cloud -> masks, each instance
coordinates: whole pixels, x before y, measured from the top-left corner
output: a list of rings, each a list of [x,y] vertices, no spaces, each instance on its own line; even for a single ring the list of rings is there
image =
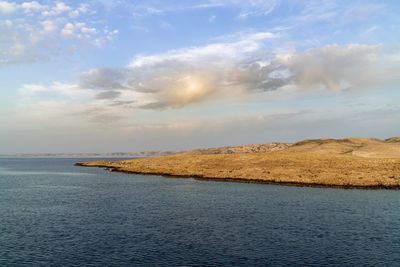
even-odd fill
[[[287,1],[283,0],[278,2],[275,6],[276,13],[280,16],[271,16],[271,20],[266,24],[273,28],[285,28],[302,41],[298,45],[304,44],[310,36],[314,36],[313,40],[324,43],[324,39],[332,39],[341,35],[349,34],[353,34],[356,28],[364,29],[372,22],[388,26],[388,18],[390,20],[397,16],[395,9],[389,10],[390,4],[374,1],[365,1],[361,2],[355,1],[340,1],[334,0],[322,1],[318,0],[300,1]],[[355,41],[354,35],[351,35],[349,40]],[[382,21],[382,17],[386,18]]]
[[[99,32],[96,28],[92,27],[88,27],[87,28],[86,23],[82,22],[73,23],[67,22],[64,26],[61,31],[61,34],[64,38],[69,39],[90,39],[90,37],[95,35]]]
[[[216,77],[208,73],[193,73],[184,76],[180,75],[171,75],[160,79],[153,77],[151,83],[144,84],[140,88],[141,91],[145,91],[149,89],[154,90],[153,93],[154,102],[142,105],[143,108],[160,109],[171,107],[183,107],[191,104],[203,102],[211,98],[218,93]]]
[[[399,78],[396,74],[400,71],[400,66],[383,55],[380,45],[370,45],[352,44],[341,46],[335,44],[296,52],[288,52],[274,51],[269,48],[268,43],[274,41],[279,41],[279,36],[266,32],[260,32],[240,36],[237,40],[206,45],[202,47],[196,47],[174,50],[160,54],[136,56],[128,66],[117,69],[95,69],[83,74],[81,78],[80,87],[106,91],[113,90],[122,90],[128,92],[135,92],[134,99],[129,99],[117,97],[118,101],[135,101],[135,106],[147,109],[181,108],[190,105],[226,100],[264,92],[274,91],[290,86],[298,90],[325,90],[338,91],[374,87]]]
[[[240,68],[246,68],[241,62],[246,60],[262,47],[262,41],[275,38],[275,35],[267,32],[261,32],[247,35],[236,42],[226,43],[216,43],[204,46],[171,51],[163,54],[147,56],[136,56],[125,70],[125,75],[129,89],[149,95],[150,102],[143,105],[144,108],[157,108],[180,107],[192,104],[204,102],[219,96],[240,93],[241,89],[236,82],[240,75],[244,79],[252,79],[245,70],[241,71]]]
[[[121,95],[121,92],[115,91],[103,91],[105,92],[101,92],[97,94],[95,98],[98,99],[114,99]]]
[[[366,45],[352,44],[346,46],[330,45],[320,48],[308,50],[305,53],[292,55],[278,59],[293,75],[290,79],[301,89],[313,89],[319,86],[328,89],[337,91],[349,88],[358,88],[367,87],[374,84],[383,78],[384,79],[382,71],[383,64],[382,59],[379,54],[379,46],[371,45]]]
[[[17,4],[13,2],[1,1],[0,2],[0,15],[1,13],[6,14],[10,14],[16,11],[17,9]]]
[[[27,96],[29,96],[44,92],[46,92],[49,90],[48,87],[40,85],[32,84],[26,84],[22,86],[19,91],[20,95]]]
[[[131,68],[153,66],[167,62],[179,61],[182,62],[195,63],[199,60],[206,60],[214,58],[218,58],[219,64],[225,58],[229,59],[243,57],[257,51],[262,49],[264,45],[262,44],[266,41],[278,38],[279,36],[270,32],[258,32],[254,33],[249,33],[236,36],[236,40],[229,42],[214,43],[200,47],[194,47],[175,50],[160,54],[145,56],[140,55],[134,58],[130,64]]]
[[[169,1],[169,2],[153,0],[154,1],[148,1],[144,4],[136,4],[131,6],[133,13],[137,18],[156,15],[162,15],[166,13],[179,12],[194,10],[205,9],[228,8],[234,10],[238,13],[238,18],[245,19],[249,17],[267,15],[273,11],[277,5],[279,5],[280,1],[274,0],[254,0],[250,1],[230,0],[213,0],[191,1]]]
[[[57,152],[66,150],[71,152],[108,151],[137,151],[153,149],[160,150],[181,150],[204,147],[215,147],[227,145],[238,145],[251,143],[292,142],[308,138],[337,137],[359,136],[385,138],[396,135],[398,131],[398,122],[400,118],[398,105],[396,109],[384,107],[381,111],[369,107],[354,109],[345,105],[338,107],[324,107],[320,109],[309,110],[264,112],[260,110],[255,114],[244,114],[240,116],[235,116],[215,114],[212,120],[205,117],[198,119],[188,117],[181,119],[176,117],[166,121],[155,121],[147,116],[146,121],[130,118],[130,124],[116,123],[124,119],[118,114],[111,114],[106,110],[99,108],[94,108],[72,114],[75,128],[68,124],[68,118],[57,115],[53,121],[48,121],[41,117],[29,117],[22,123],[15,124],[15,118],[1,118],[3,125],[7,126],[0,134],[4,142],[3,151],[9,151],[34,152],[46,150]],[[63,105],[62,109],[71,109],[70,105]],[[23,135],[28,130],[30,135]],[[79,124],[79,131],[75,130]],[[68,139],[68,146],[64,144]],[[39,118],[41,123],[36,123]],[[32,122],[36,127],[31,126]]]
[[[5,65],[23,63],[30,63],[52,59],[53,57],[62,55],[64,51],[71,51],[71,48],[90,45],[101,46],[111,41],[119,32],[115,30],[110,30],[96,21],[96,14],[90,11],[88,4],[81,4],[73,6],[60,1],[54,2],[47,2],[30,1],[18,3],[0,1],[0,14],[4,15],[4,19],[0,19],[0,62],[0,66]]]
[[[109,110],[103,107],[99,106],[92,106],[94,107],[89,107],[81,109],[75,109],[77,110],[71,112],[70,115],[72,115],[82,117],[88,120],[93,123],[98,124],[112,124],[117,122],[125,118],[125,116],[121,114],[115,113],[110,113]]]
[[[18,94],[22,100],[33,100],[34,103],[38,99],[44,100],[49,99],[72,99],[81,101],[90,99],[96,94],[88,90],[82,90],[78,85],[59,82],[54,82],[49,85],[29,84],[25,84],[18,90]]]
[[[24,85],[20,90],[21,103],[35,110],[42,110],[50,115],[62,113],[67,117],[81,114],[83,119],[93,123],[125,123],[137,114],[163,110],[167,113],[179,109],[202,104],[214,106],[243,102],[247,99],[285,99],[285,95],[293,98],[305,91],[322,90],[338,92],[371,88],[378,88],[390,82],[399,81],[400,66],[398,56],[385,53],[384,48],[380,45],[364,45],[360,44],[338,45],[334,44],[306,50],[292,51],[272,50],[270,43],[280,43],[280,36],[267,32],[255,32],[228,37],[224,42],[212,43],[207,45],[173,50],[158,54],[135,56],[128,65],[117,68],[100,68],[88,70],[82,74],[77,82],[69,84],[58,82],[48,85],[32,84]],[[55,102],[63,106],[72,106],[62,111],[51,112],[56,107]]]
[[[234,1],[230,0],[232,1],[226,1],[235,4],[240,5],[240,6],[242,10],[238,16],[241,19],[246,19],[249,17],[267,15],[274,11],[276,7],[277,6],[278,6],[280,1],[273,0],[269,1],[262,0],[248,1]]]
[[[47,6],[41,4],[36,1],[33,1],[29,2],[24,2],[19,6],[26,11],[42,10],[47,8]]]
[[[126,76],[126,70],[123,68],[119,69],[103,68],[99,68],[97,69],[93,69],[86,72],[81,75],[80,80],[80,87],[88,89],[104,90],[117,89],[122,89],[126,88],[125,82]]]
[[[134,101],[114,101],[108,105],[112,107],[119,106],[128,106],[128,107],[132,104],[136,102]]]

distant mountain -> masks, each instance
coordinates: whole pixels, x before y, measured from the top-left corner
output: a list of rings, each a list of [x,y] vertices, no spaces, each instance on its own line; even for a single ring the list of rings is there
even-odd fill
[[[55,157],[76,158],[74,157],[81,158],[91,158],[91,157],[95,158],[99,157],[100,158],[125,158],[148,157],[161,156],[172,155],[177,152],[165,151],[143,151],[141,152],[123,152],[101,153],[30,153],[8,154],[0,154],[1,157]]]
[[[285,149],[290,146],[290,144],[284,143],[272,143],[270,144],[254,144],[235,146],[231,146],[215,148],[197,149],[185,151],[152,151],[130,152],[122,152],[100,153],[30,153],[8,154],[0,154],[1,157],[73,157],[82,158],[86,157],[103,158],[107,157],[112,158],[137,157],[152,157],[165,156],[179,154],[192,154],[196,155],[207,154],[222,154],[245,153],[257,153],[262,152],[275,151]]]
[[[71,157],[118,158],[156,157],[182,154],[185,155],[201,155],[224,154],[238,154],[261,153],[277,151],[300,152],[307,152],[329,154],[349,154],[362,157],[400,157],[400,137],[392,137],[384,140],[373,138],[357,138],[335,139],[315,139],[305,140],[295,143],[278,143],[256,144],[199,149],[184,151],[152,151],[130,152],[96,153],[26,153],[5,155],[0,154],[0,156],[21,157]]]

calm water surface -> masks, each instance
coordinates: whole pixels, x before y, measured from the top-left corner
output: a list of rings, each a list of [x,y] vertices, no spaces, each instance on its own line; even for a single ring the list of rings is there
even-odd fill
[[[79,159],[0,159],[0,266],[400,266],[400,191],[376,190],[355,190],[304,188],[271,185],[205,181],[112,173],[96,168],[76,167],[72,165]]]

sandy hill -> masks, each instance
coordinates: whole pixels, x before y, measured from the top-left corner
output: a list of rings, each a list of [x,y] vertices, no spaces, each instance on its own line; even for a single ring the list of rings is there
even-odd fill
[[[117,161],[100,161],[81,163],[77,165],[88,166],[105,167],[112,170],[132,173],[187,177],[194,177],[202,179],[229,180],[314,186],[386,188],[400,188],[400,138],[391,138],[386,140],[359,138],[348,138],[346,139],[328,139],[306,140],[290,145],[250,145],[246,146],[200,150],[167,156]]]
[[[383,140],[372,138],[357,138],[335,139],[325,139],[305,140],[296,143],[286,149],[287,152],[295,152],[318,153],[327,155],[332,154],[338,154],[356,156],[370,158],[400,158],[400,138],[396,137]]]
[[[199,149],[192,150],[179,153],[179,154],[194,155],[225,154],[252,153],[260,153],[276,151],[298,152],[307,153],[316,153],[334,155],[347,155],[371,158],[400,158],[400,137],[393,137],[385,140],[373,138],[357,138],[335,139],[318,139],[304,140],[293,144],[287,143],[254,144],[238,146],[231,146],[215,148]]]

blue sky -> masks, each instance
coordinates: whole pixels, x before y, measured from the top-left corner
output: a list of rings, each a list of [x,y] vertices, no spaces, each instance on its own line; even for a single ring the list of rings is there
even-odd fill
[[[158,1],[95,0],[85,1],[0,1],[0,153],[41,152],[92,152],[156,150],[182,150],[191,148],[280,141],[289,142],[307,138],[360,136],[385,138],[399,134],[400,124],[400,5],[398,1],[303,1],[263,0],[241,1],[234,0]]]

